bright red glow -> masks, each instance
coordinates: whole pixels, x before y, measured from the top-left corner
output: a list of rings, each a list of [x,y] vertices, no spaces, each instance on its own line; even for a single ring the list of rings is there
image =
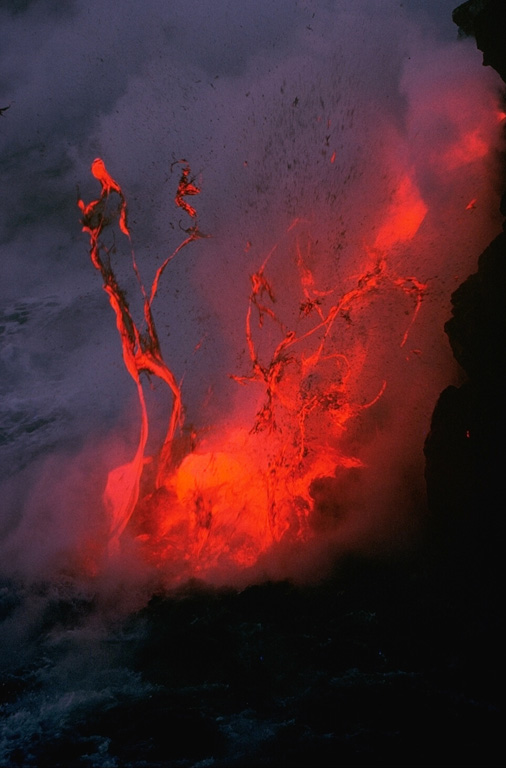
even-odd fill
[[[141,425],[138,449],[132,461],[116,469],[110,473],[104,496],[104,503],[110,517],[110,533],[112,546],[116,546],[138,502],[140,481],[145,461],[144,455],[149,429],[147,409],[140,377],[142,373],[152,374],[164,381],[172,395],[172,400],[166,436],[159,454],[156,486],[160,485],[163,475],[171,461],[171,448],[176,429],[182,420],[182,404],[180,388],[172,372],[163,359],[152,313],[152,302],[155,297],[159,278],[169,262],[183,246],[200,236],[197,228],[190,229],[188,236],[174,253],[169,256],[157,271],[149,298],[141,281],[133,252],[132,257],[133,268],[138,278],[143,299],[145,328],[141,331],[135,323],[125,297],[117,282],[111,266],[102,256],[104,248],[99,240],[104,230],[118,216],[120,230],[131,240],[127,224],[127,211],[126,200],[120,187],[108,173],[102,160],[98,157],[92,164],[92,174],[99,180],[101,187],[100,197],[86,205],[79,199],[78,204],[82,212],[83,231],[89,233],[91,248],[90,253],[93,265],[101,273],[103,285],[115,314],[117,327],[121,340],[125,366],[136,385],[141,412]],[[196,194],[199,190],[188,183],[186,166],[178,190],[178,204],[183,205],[184,194]],[[115,192],[120,202],[108,210],[109,197]]]
[[[489,146],[487,141],[479,128],[463,135],[460,141],[445,152],[441,159],[442,165],[445,170],[450,171],[466,165],[487,155],[489,150]]]
[[[140,409],[140,432],[137,450],[131,461],[110,471],[103,501],[109,522],[110,548],[119,548],[123,535],[132,535],[143,548],[146,558],[174,578],[197,574],[204,576],[221,567],[241,569],[255,565],[259,557],[279,542],[309,542],[318,526],[313,519],[319,491],[314,483],[323,477],[335,481],[336,471],[360,470],[364,462],[342,444],[350,424],[362,413],[375,407],[388,387],[388,381],[378,377],[364,388],[360,379],[368,364],[368,344],[357,338],[347,342],[347,329],[368,312],[383,290],[404,297],[407,317],[398,345],[403,347],[420,308],[427,287],[415,278],[396,275],[388,265],[388,249],[414,237],[428,210],[412,180],[407,175],[401,180],[373,243],[364,249],[361,272],[349,278],[344,291],[339,284],[321,289],[311,267],[311,246],[299,232],[300,220],[295,220],[287,230],[294,239],[294,262],[299,289],[296,307],[279,306],[269,270],[278,253],[276,245],[252,275],[244,330],[250,370],[230,376],[240,386],[249,388],[259,407],[251,424],[238,412],[235,425],[201,441],[194,430],[184,456],[172,449],[183,424],[183,395],[175,375],[164,360],[151,311],[159,281],[168,264],[181,249],[201,236],[197,223],[186,230],[187,236],[157,271],[150,290],[146,292],[131,248],[132,265],[139,282],[143,305],[143,329],[135,321],[110,264],[109,253],[101,241],[102,233],[116,221],[130,243],[125,195],[98,158],[91,167],[101,186],[101,196],[87,204],[79,200],[84,231],[89,235],[91,261],[100,274],[115,315],[126,367],[136,386]],[[146,457],[149,421],[141,374],[156,376],[167,385],[171,398],[166,436],[156,456]],[[184,162],[174,202],[196,221],[198,212],[184,199],[200,192]]]
[[[412,239],[418,230],[424,219],[428,209],[411,178],[406,174],[400,181],[390,205],[386,220],[381,227],[375,240],[374,247],[381,250],[386,250],[398,243]]]

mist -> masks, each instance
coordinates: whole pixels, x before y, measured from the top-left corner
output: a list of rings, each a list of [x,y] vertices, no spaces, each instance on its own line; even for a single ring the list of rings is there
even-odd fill
[[[252,276],[265,263],[282,327],[303,335],[298,249],[320,293],[322,312],[355,287],[381,257],[387,259],[385,278],[332,329],[332,350],[346,356],[354,373],[346,381],[347,395],[356,410],[343,429],[328,428],[333,450],[364,469],[327,468],[313,485],[312,539],[305,545],[283,541],[242,572],[226,561],[199,575],[213,582],[242,584],[270,578],[320,577],[337,557],[351,550],[375,554],[401,551],[418,538],[424,521],[423,443],[440,390],[461,378],[443,330],[453,290],[474,270],[478,254],[500,228],[497,175],[501,121],[499,76],[484,66],[472,40],[459,39],[451,18],[452,2],[349,2],[207,3],[124,2],[121,9],[97,2],[59,4],[47,1],[3,4],[0,79],[0,137],[4,192],[0,220],[2,336],[1,571],[28,580],[60,574],[98,578],[86,565],[108,534],[101,497],[110,470],[132,458],[140,426],[134,388],[124,366],[113,314],[89,258],[89,245],[81,230],[77,198],[91,199],[99,194],[89,166],[100,156],[127,198],[132,243],[144,283],[149,286],[159,265],[180,244],[188,223],[173,203],[183,159],[201,190],[195,202],[202,237],[179,254],[164,273],[153,309],[165,359],[181,384],[187,424],[197,433],[200,452],[229,449],[235,429],[250,430],[266,394],[256,383],[242,385],[231,377],[248,377],[251,365],[244,329]],[[129,539],[118,562],[102,565],[103,583],[153,581],[153,573]],[[118,243],[113,266],[134,310],[141,311],[127,244]],[[153,415],[150,439],[155,447],[166,420],[167,396],[154,381],[149,394]],[[268,360],[280,338],[267,321],[258,338],[258,352]],[[165,585],[194,576],[177,565],[162,569]],[[319,441],[326,421],[308,422],[308,440]],[[262,454],[265,432],[258,433],[250,456]],[[408,213],[407,230],[400,226],[404,207]],[[318,374],[329,385],[331,369]]]

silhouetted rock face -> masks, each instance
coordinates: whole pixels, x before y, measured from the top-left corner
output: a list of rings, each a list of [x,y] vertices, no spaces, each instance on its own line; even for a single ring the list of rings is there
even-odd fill
[[[472,380],[486,382],[493,386],[495,382],[504,384],[505,374],[506,312],[506,234],[502,233],[496,237],[479,258],[478,271],[467,279],[452,295],[452,318],[446,323],[445,327],[455,358]]]
[[[487,573],[485,590],[492,587],[501,571],[504,524],[504,437],[506,430],[505,384],[506,380],[506,236],[504,232],[496,237],[479,258],[478,271],[467,279],[452,295],[452,316],[444,326],[455,357],[469,378],[461,387],[448,387],[441,395],[434,411],[430,431],[425,446],[428,504],[446,556],[451,558],[451,569],[458,561],[462,566],[459,576],[466,570],[472,580]],[[484,64],[492,64],[506,83],[506,5],[503,0],[469,0],[454,11],[453,18],[463,32],[476,37],[478,47],[484,52]],[[506,196],[502,196],[501,212],[506,215]]]
[[[476,40],[477,46],[483,53],[483,64],[493,66],[506,83],[506,47],[505,43],[506,5],[503,0],[468,0],[453,11],[453,20],[458,27],[462,34],[473,36]]]

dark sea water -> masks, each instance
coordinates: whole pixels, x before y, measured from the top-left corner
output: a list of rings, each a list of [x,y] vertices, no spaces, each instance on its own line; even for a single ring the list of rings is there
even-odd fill
[[[285,582],[260,584],[240,591],[207,589],[193,582],[172,596],[154,595],[145,607],[119,620],[112,609],[68,584],[42,584],[26,589],[13,583],[2,584],[1,766],[69,767],[258,766],[414,765],[425,766],[500,765],[503,715],[500,675],[502,655],[499,622],[483,585],[449,584],[405,565],[354,563],[322,584],[301,588]]]

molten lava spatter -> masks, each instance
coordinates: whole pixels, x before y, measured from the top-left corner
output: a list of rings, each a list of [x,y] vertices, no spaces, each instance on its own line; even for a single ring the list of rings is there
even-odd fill
[[[148,559],[176,579],[198,574],[204,575],[222,567],[240,569],[252,566],[276,542],[309,541],[317,527],[312,518],[319,491],[316,482],[320,478],[335,479],[335,472],[363,467],[362,459],[342,447],[348,424],[359,414],[376,405],[388,385],[384,378],[377,378],[373,388],[361,387],[360,378],[369,356],[368,344],[347,333],[356,319],[367,315],[382,291],[401,292],[411,306],[399,347],[404,345],[427,288],[415,278],[392,274],[387,262],[388,248],[413,238],[428,209],[408,176],[402,181],[373,243],[364,247],[362,272],[349,279],[344,293],[339,284],[319,287],[310,265],[311,245],[298,230],[298,219],[288,229],[293,245],[293,263],[299,288],[294,307],[285,295],[280,306],[268,271],[277,254],[276,245],[253,274],[245,324],[245,336],[251,371],[230,378],[251,389],[252,401],[260,403],[255,418],[249,425],[239,412],[235,426],[224,428],[205,445],[198,443],[195,431],[184,456],[173,454],[174,439],[183,419],[182,393],[175,375],[164,361],[151,309],[159,281],[170,260],[186,245],[202,236],[196,223],[186,230],[187,237],[157,270],[150,292],[146,292],[131,248],[132,263],[143,299],[144,330],[138,328],[110,264],[110,253],[100,239],[105,228],[118,219],[120,229],[130,242],[125,195],[98,158],[91,169],[101,185],[101,196],[87,205],[80,201],[83,228],[90,236],[92,263],[101,274],[121,337],[124,363],[137,388],[141,417],[139,444],[133,460],[110,472],[104,495],[111,547],[119,547],[121,535],[131,534],[142,546]],[[162,379],[172,395],[167,432],[159,453],[153,460],[145,456],[149,424],[141,377],[143,373]],[[189,166],[184,162],[174,202],[196,221],[197,212],[184,198],[201,192],[192,180]]]
[[[120,187],[108,173],[102,160],[98,158],[92,163],[92,173],[101,182],[101,196],[86,205],[81,199],[77,202],[81,209],[83,229],[90,237],[92,263],[101,274],[103,285],[116,316],[117,327],[121,338],[124,364],[136,384],[141,411],[141,427],[138,449],[133,460],[110,473],[104,497],[105,504],[111,518],[110,527],[111,542],[115,545],[124,530],[138,502],[140,481],[145,461],[145,451],[148,435],[148,415],[140,377],[142,373],[154,375],[164,381],[172,394],[172,403],[167,431],[158,459],[158,469],[156,475],[156,486],[160,485],[171,460],[171,448],[175,432],[182,420],[182,404],[180,387],[174,375],[163,359],[152,313],[152,304],[155,297],[160,276],[171,259],[187,244],[200,236],[197,226],[190,229],[188,236],[173,254],[166,259],[157,271],[149,297],[144,289],[132,249],[133,268],[138,279],[143,299],[145,329],[141,331],[134,321],[125,296],[118,284],[110,262],[110,255],[100,239],[105,228],[119,216],[119,227],[130,241],[130,234],[127,224],[127,211],[126,200]],[[196,194],[199,190],[187,181],[189,170],[184,166],[178,193],[178,202],[181,206],[185,194]],[[119,201],[107,207],[113,194],[118,195]]]

